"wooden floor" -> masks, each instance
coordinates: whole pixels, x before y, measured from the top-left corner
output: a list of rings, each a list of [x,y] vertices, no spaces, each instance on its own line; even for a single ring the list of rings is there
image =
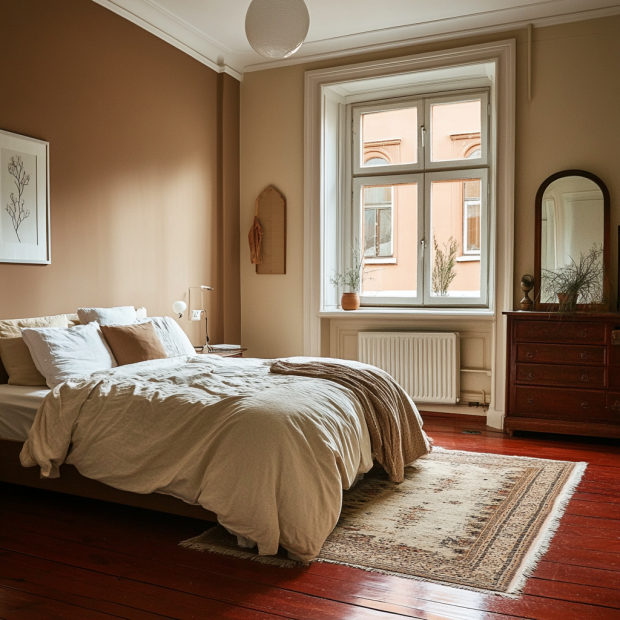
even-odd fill
[[[493,620],[527,618],[546,620],[620,620],[620,445],[615,441],[526,434],[512,438],[485,427],[480,418],[457,419],[425,416],[425,427],[438,445],[446,448],[557,459],[586,461],[590,464],[545,557],[527,583],[524,595],[514,600],[317,562],[306,569],[284,569],[207,553],[203,554],[179,547],[178,542],[203,532],[206,525],[200,521],[2,484],[0,515],[0,618],[7,620],[62,618],[82,620],[120,618],[143,620],[159,618],[192,619],[230,618],[248,620],[287,618],[320,620],[422,618],[426,619]],[[480,435],[464,434],[462,430],[479,430]]]

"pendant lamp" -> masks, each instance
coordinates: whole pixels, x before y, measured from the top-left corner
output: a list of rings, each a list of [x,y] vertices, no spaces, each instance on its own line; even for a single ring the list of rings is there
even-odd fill
[[[250,44],[255,51],[266,58],[275,59],[287,58],[296,52],[301,46],[308,32],[310,21],[308,10],[303,0],[252,0],[246,15],[245,26],[246,35]]]

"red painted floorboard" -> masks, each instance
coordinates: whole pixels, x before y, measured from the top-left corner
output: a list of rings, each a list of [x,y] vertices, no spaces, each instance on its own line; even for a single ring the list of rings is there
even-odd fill
[[[38,620],[43,618],[156,620],[161,618],[198,619],[270,620],[276,618],[319,620],[421,618],[428,620],[506,620],[525,617],[535,620],[618,620],[620,616],[620,444],[609,440],[521,433],[512,438],[484,425],[483,419],[473,416],[425,416],[425,428],[438,446],[453,449],[586,462],[590,463],[548,550],[518,599],[509,599],[436,584],[383,575],[331,564],[312,564],[309,568],[285,569],[208,553],[201,554],[178,546],[178,542],[202,532],[209,524],[190,519],[1,484],[2,501],[0,505],[0,618],[7,620]],[[480,431],[480,435],[464,435],[463,429]]]

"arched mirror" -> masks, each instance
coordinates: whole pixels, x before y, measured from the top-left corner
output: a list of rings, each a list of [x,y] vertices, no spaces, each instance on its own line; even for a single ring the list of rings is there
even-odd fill
[[[609,291],[607,275],[610,267],[610,202],[609,193],[604,183],[594,174],[579,170],[566,170],[552,175],[542,183],[536,195],[535,284],[536,308],[542,310],[581,310],[586,309],[609,310]]]

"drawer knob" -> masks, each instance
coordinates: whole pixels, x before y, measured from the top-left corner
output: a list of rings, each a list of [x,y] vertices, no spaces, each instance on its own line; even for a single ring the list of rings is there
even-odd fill
[[[587,352],[582,352],[580,356],[581,359],[588,359],[589,356]]]
[[[582,402],[581,405],[582,408],[587,409],[588,407],[588,402]]]
[[[585,374],[581,376],[581,380],[585,382],[586,382],[590,379],[589,378],[587,374]]]
[[[529,358],[533,358],[534,356],[534,352],[527,352],[526,357]]]
[[[584,338],[587,336],[587,332],[584,330],[580,330],[578,333],[579,337]]]
[[[535,375],[532,373],[528,373],[527,378],[530,379],[534,379]]]
[[[620,411],[620,400],[616,401],[615,402],[612,406],[612,410],[616,411]]]
[[[529,400],[528,398],[528,404],[531,405],[535,402],[534,401],[531,397]]]

